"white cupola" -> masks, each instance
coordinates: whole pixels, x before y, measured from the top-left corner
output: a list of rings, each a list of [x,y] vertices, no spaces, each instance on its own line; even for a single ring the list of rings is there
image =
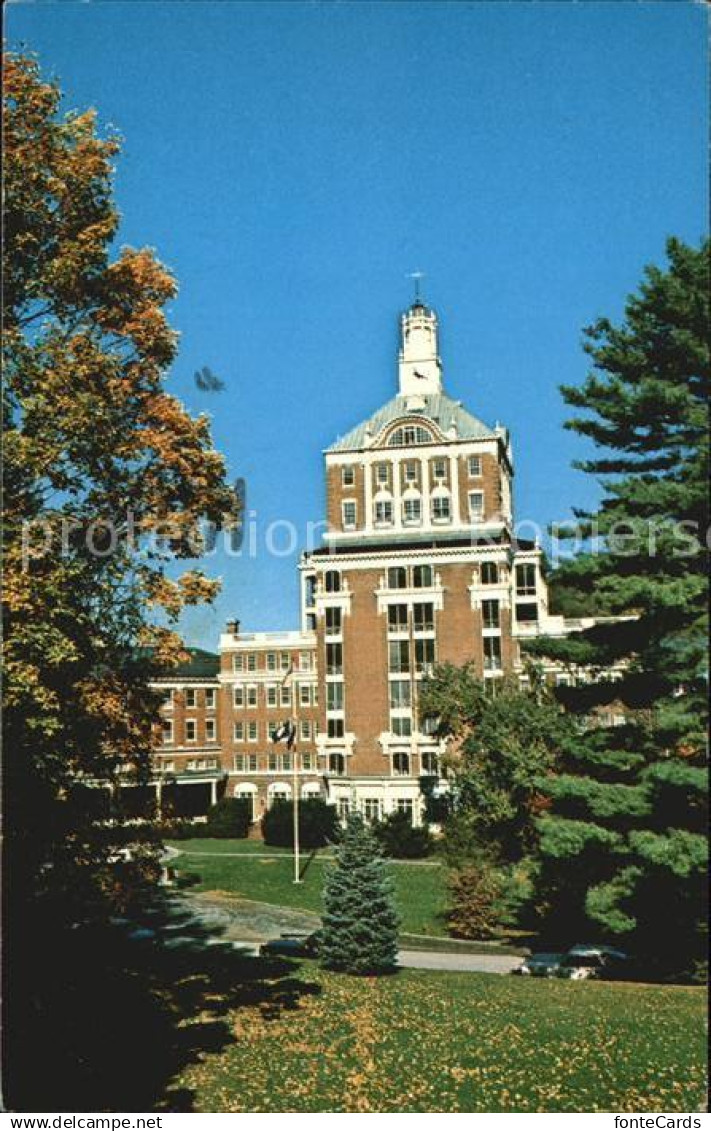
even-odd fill
[[[401,317],[401,347],[399,355],[399,391],[401,395],[410,396],[437,394],[442,392],[441,364],[438,354],[437,321],[436,314],[418,299]]]

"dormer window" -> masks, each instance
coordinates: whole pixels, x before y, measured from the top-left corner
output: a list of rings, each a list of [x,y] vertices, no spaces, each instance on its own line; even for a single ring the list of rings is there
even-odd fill
[[[388,446],[409,446],[433,443],[434,439],[430,432],[421,426],[407,425],[396,429],[390,436],[388,440]]]

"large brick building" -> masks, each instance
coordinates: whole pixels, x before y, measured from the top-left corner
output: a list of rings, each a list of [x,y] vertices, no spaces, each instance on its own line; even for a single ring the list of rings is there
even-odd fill
[[[302,621],[300,632],[242,634],[236,621],[222,634],[209,679],[191,680],[189,671],[175,673],[163,686],[171,694],[164,709],[164,743],[156,758],[157,780],[169,772],[181,783],[209,783],[210,799],[222,793],[250,798],[255,820],[274,799],[322,794],[343,812],[355,805],[370,819],[401,807],[419,821],[422,803],[420,776],[439,774],[444,749],[418,708],[421,684],[436,662],[473,663],[484,681],[495,681],[508,672],[521,672],[520,639],[538,633],[565,633],[583,625],[549,615],[540,548],[516,540],[513,533],[513,457],[507,429],[485,425],[444,391],[435,313],[418,300],[402,316],[397,395],[325,450],[327,528],[323,547],[303,556],[300,566]],[[271,743],[271,733],[285,719],[293,720],[297,735],[293,751]]]

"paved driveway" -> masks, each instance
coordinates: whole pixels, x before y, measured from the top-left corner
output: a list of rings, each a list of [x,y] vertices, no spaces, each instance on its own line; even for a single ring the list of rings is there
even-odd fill
[[[514,955],[483,955],[448,953],[429,951],[404,950],[399,952],[398,961],[401,966],[410,968],[439,970],[481,972],[501,974],[507,974],[521,963],[521,957]]]
[[[198,920],[204,928],[215,931],[215,937],[233,943],[249,952],[256,952],[260,944],[283,934],[293,932],[306,934],[317,929],[321,921],[313,913],[247,900],[219,896],[215,893],[197,893],[177,898],[176,904],[194,920]],[[469,971],[506,974],[521,962],[520,957],[507,955],[480,955],[404,949],[398,954],[399,965],[408,968],[459,971]]]

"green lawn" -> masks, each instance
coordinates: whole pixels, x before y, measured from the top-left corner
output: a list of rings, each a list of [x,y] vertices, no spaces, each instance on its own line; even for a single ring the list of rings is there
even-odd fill
[[[192,839],[173,843],[182,853],[172,862],[176,868],[200,874],[201,880],[198,890],[209,891],[217,890],[268,903],[320,912],[324,867],[332,853],[326,850],[303,854],[302,870],[303,884],[293,884],[293,857],[289,851],[268,847],[257,841],[246,840]],[[444,914],[446,903],[446,869],[439,862],[393,863],[389,865],[404,932],[442,936],[447,934]],[[276,858],[259,858],[262,853]]]
[[[705,1088],[704,990],[695,988],[527,980],[501,976],[408,970],[390,978],[360,979],[322,973],[310,962],[294,972],[316,991],[301,997],[296,1007],[273,1013],[253,1005],[231,1015],[233,1041],[219,1052],[210,1053],[175,1079],[172,1088],[192,1091],[194,1110],[206,1112],[514,1112],[549,1111],[683,1112],[700,1110]]]

